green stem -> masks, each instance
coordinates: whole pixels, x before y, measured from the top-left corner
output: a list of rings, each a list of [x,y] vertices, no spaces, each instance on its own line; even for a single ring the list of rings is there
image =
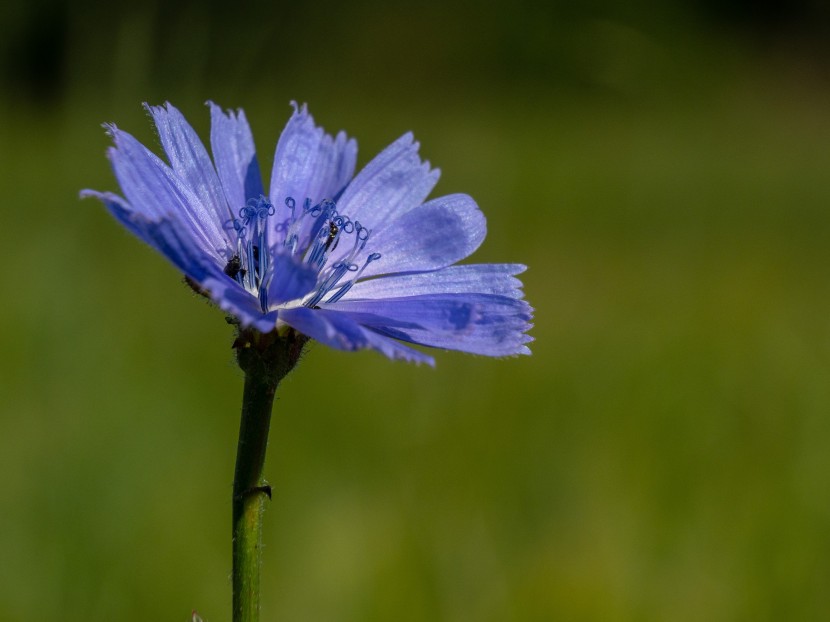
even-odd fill
[[[241,332],[234,344],[238,362],[245,375],[242,411],[232,499],[233,513],[233,622],[259,622],[259,593],[262,540],[262,520],[266,497],[270,499],[271,489],[261,477],[265,460],[273,401],[278,384],[296,364],[306,339],[292,330],[280,336],[275,330],[266,335],[250,329]]]

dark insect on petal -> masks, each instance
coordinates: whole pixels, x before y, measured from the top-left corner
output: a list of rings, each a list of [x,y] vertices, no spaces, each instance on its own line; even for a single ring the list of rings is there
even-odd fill
[[[245,271],[242,267],[242,263],[240,258],[238,255],[234,254],[228,262],[223,270],[225,274],[236,280],[237,276],[244,277]]]

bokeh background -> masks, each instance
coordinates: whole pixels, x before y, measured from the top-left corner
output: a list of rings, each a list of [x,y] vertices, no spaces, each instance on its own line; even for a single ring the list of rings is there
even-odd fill
[[[111,121],[159,148],[140,102],[173,101],[207,137],[207,99],[248,112],[266,173],[291,100],[307,101],[319,123],[358,137],[362,163],[406,130],[414,130],[425,157],[444,171],[437,193],[469,192],[488,216],[490,235],[474,260],[527,263],[526,295],[537,310],[532,357],[503,361],[439,352],[436,370],[314,347],[280,389],[266,470],[275,498],[265,517],[263,620],[451,622],[820,620],[830,611],[830,14],[821,0],[704,0],[424,2],[161,2],[102,5],[91,0],[9,0],[0,7],[0,191],[3,233],[0,382],[0,621],[186,620],[194,607],[210,622],[230,619],[229,503],[241,386],[223,317],[186,288],[174,269],[116,225],[97,202],[77,200],[79,188],[117,189],[106,160],[102,122]]]

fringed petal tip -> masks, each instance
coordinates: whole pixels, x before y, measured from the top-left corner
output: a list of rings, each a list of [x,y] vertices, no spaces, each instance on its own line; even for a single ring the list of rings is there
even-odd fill
[[[240,108],[233,109],[231,108],[223,108],[218,104],[211,100],[206,100],[204,103],[212,112],[216,112],[224,115],[231,120],[234,121],[240,117],[244,117],[244,111]]]
[[[125,140],[131,139],[137,143],[138,142],[131,134],[120,129],[115,123],[106,123],[101,125],[105,129],[105,134],[113,141],[113,145],[107,149],[107,154],[110,160],[112,160],[112,152],[118,150],[123,149]]]
[[[296,100],[292,100],[288,103],[294,110],[292,117],[305,117],[312,118],[308,111],[308,106],[305,102],[300,105]]]
[[[106,192],[102,192],[90,189],[82,189],[79,193],[79,199],[83,199],[92,198],[104,201],[106,196],[117,197],[114,193]]]

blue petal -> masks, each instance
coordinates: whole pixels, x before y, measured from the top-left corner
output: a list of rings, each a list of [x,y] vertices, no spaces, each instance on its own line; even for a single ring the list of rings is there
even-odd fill
[[[419,364],[424,362],[434,368],[435,364],[433,357],[416,350],[371,329],[367,327],[365,334],[370,347],[380,352],[389,358],[395,360],[402,360]]]
[[[456,265],[430,272],[385,276],[358,282],[350,290],[343,300],[388,298],[429,294],[482,293],[518,298],[523,297],[521,281],[513,276],[525,272],[526,266],[519,264],[471,264],[469,265]]]
[[[472,198],[463,194],[455,194],[433,200],[416,209],[403,214],[378,233],[372,232],[367,243],[366,251],[379,253],[381,258],[369,264],[362,275],[367,276],[405,272],[420,272],[441,269],[467,257],[477,249],[486,236],[486,223],[485,218]]]
[[[160,252],[183,273],[199,284],[224,311],[238,318],[243,326],[253,326],[262,332],[268,332],[276,327],[277,312],[263,314],[258,299],[242,288],[237,282],[230,278],[208,257],[181,235],[182,228],[173,217],[159,221],[152,221],[142,214],[131,210],[129,205],[115,194],[84,190],[80,196],[98,198],[103,202],[116,219],[135,235]]]
[[[278,316],[276,311],[264,314],[261,309],[259,300],[240,286],[236,281],[223,274],[216,274],[198,282],[207,291],[211,297],[222,310],[238,319],[243,327],[252,327],[263,333],[269,332],[275,328]]]
[[[115,194],[86,190],[81,193],[82,198],[92,197],[100,199],[114,216],[131,232],[165,256],[180,271],[189,277],[210,295],[211,299],[226,312],[238,318],[243,326],[253,326],[262,332],[268,332],[276,327],[277,313],[263,314],[258,299],[242,288],[237,282],[230,278],[209,258],[205,256],[181,235],[182,227],[176,223],[174,218],[157,221],[150,220],[143,214],[133,211],[127,203]]]
[[[171,217],[160,220],[152,220],[142,213],[134,211],[120,196],[108,192],[104,193],[85,189],[81,194],[81,198],[96,198],[102,201],[114,217],[134,235],[160,252],[180,270],[192,278],[197,279],[205,275],[204,265],[212,263],[180,233],[182,228],[174,225]]]
[[[162,145],[174,172],[198,198],[202,205],[212,212],[214,221],[219,224],[225,222],[233,217],[218,177],[206,149],[194,130],[178,109],[168,103],[164,106],[145,106],[155,122]]]
[[[271,257],[274,278],[268,288],[268,298],[269,304],[281,304],[289,301],[301,299],[308,294],[315,288],[317,281],[317,271],[293,256],[274,252]]]
[[[343,301],[326,306],[326,310],[334,310],[346,315],[356,322],[387,336],[417,344],[491,356],[502,356],[531,353],[526,344],[533,339],[524,333],[531,327],[532,309],[526,302],[512,298],[487,294],[446,294],[442,295],[359,301]]]
[[[338,322],[337,327],[333,322],[328,320],[320,310],[303,307],[297,307],[292,309],[280,310],[279,319],[304,334],[328,346],[343,350],[352,351],[366,348],[366,341],[361,326],[349,320]]]
[[[300,307],[280,312],[280,319],[302,333],[328,346],[343,350],[352,351],[364,349],[375,349],[390,358],[428,364],[434,367],[434,361],[431,357],[388,338],[355,322],[346,315],[335,312]]]
[[[110,192],[100,192],[88,189],[80,191],[80,198],[95,198],[101,201],[115,218],[120,223],[132,233],[148,244],[153,245],[151,240],[145,236],[145,232],[135,221],[136,214],[132,208],[122,197]]]
[[[354,174],[357,155],[357,142],[353,139],[349,139],[344,131],[340,131],[333,140],[330,135],[325,135],[321,143],[318,157],[317,174],[313,175],[307,190],[307,197],[311,198],[315,203],[327,198],[333,199],[339,195]]]
[[[182,234],[182,227],[173,219],[158,221],[146,221],[139,214],[133,217],[134,225],[142,230],[145,238],[176,266],[183,273],[199,283],[212,274],[221,273],[215,263],[199,249],[194,247],[189,239]]]
[[[338,194],[353,175],[357,150],[356,141],[348,139],[342,131],[335,139],[325,133],[322,128],[316,126],[305,105],[298,109],[295,103],[295,111],[280,136],[276,150],[271,180],[270,201],[279,210],[285,209],[285,198],[291,197],[301,206],[307,197],[314,205],[324,199],[332,199]]]
[[[231,110],[225,114],[214,102],[208,102],[211,112],[211,148],[219,177],[228,203],[235,216],[241,207],[245,206],[249,199],[258,197],[264,194],[255,148],[251,131],[244,113],[240,108],[235,115]]]
[[[407,133],[389,146],[366,165],[347,187],[338,203],[339,211],[369,228],[378,231],[390,221],[421,204],[433,189],[441,173],[438,169],[430,170],[428,162],[422,163],[418,153],[419,144],[413,141],[412,133]]]
[[[127,200],[133,209],[153,220],[165,219],[174,214],[186,231],[186,235],[203,251],[213,256],[219,264],[229,248],[225,233],[212,211],[206,209],[185,183],[165,164],[130,135],[113,127],[109,129],[116,146],[107,152],[116,176]]]

